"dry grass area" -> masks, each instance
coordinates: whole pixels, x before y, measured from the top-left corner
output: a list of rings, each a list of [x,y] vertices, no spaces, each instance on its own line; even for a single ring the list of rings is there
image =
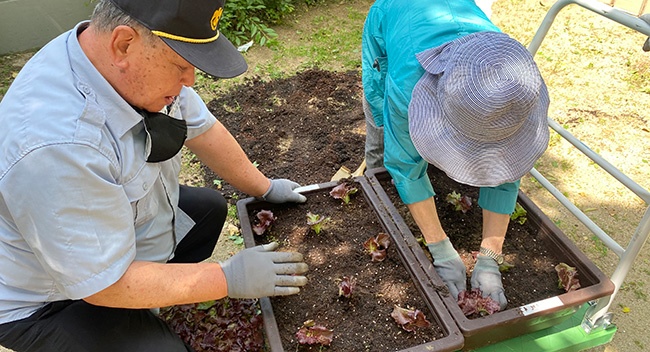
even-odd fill
[[[641,50],[646,36],[576,5],[570,5],[559,13],[536,55],[536,59],[546,80],[551,97],[550,117],[645,189],[650,189],[650,123],[648,112],[650,105],[650,85],[649,76],[650,54]],[[553,131],[549,149],[535,167],[600,227],[625,248],[631,239],[648,205]],[[612,344],[594,349],[601,351],[644,351],[650,348],[647,329],[650,325],[648,299],[650,276],[650,255],[641,251],[610,308],[618,328]],[[619,258],[577,220],[532,178],[526,178],[521,187],[569,237],[608,275],[612,275]],[[494,6],[493,20],[505,31],[528,45],[553,1],[534,0],[514,1],[500,0]],[[634,12],[638,11],[640,1],[635,3],[618,1],[625,9]]]

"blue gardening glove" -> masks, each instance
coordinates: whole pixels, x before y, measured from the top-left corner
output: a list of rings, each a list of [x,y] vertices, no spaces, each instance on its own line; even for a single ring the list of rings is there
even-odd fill
[[[427,244],[427,246],[433,258],[433,264],[436,271],[448,287],[449,291],[453,298],[457,300],[459,292],[466,290],[466,268],[460,257],[447,237],[443,241]]]
[[[483,297],[490,297],[494,300],[499,303],[501,311],[505,309],[507,302],[501,280],[501,274],[499,270],[499,266],[495,260],[487,256],[479,255],[471,277],[471,287],[481,289]]]
[[[281,296],[299,293],[301,287],[307,283],[306,277],[298,274],[304,274],[308,269],[307,264],[302,262],[303,258],[301,254],[296,252],[277,252],[273,251],[280,245],[276,242],[268,244],[245,249],[239,252],[224,262],[220,263],[222,269],[227,280],[228,296],[232,298],[257,298],[269,296]]]
[[[300,186],[299,184],[289,180],[285,179],[273,179],[268,190],[266,192],[261,198],[266,201],[273,203],[281,203],[290,202],[303,203],[306,201],[306,197],[299,193],[292,191],[296,188]]]

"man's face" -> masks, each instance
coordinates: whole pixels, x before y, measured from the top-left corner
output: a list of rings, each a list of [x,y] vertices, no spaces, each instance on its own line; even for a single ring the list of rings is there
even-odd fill
[[[124,92],[125,98],[133,105],[151,112],[155,112],[172,103],[176,96],[178,96],[183,86],[192,86],[195,81],[195,68],[174,51],[161,40],[156,37],[152,44],[140,35],[140,41],[133,48],[130,70],[129,74],[125,75],[127,88]]]

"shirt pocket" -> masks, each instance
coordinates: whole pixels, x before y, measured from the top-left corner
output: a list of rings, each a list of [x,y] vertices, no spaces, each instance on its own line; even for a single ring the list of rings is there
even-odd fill
[[[159,208],[158,198],[154,196],[154,187],[160,172],[159,167],[147,163],[136,176],[123,185],[124,189],[132,208],[134,221],[134,225],[137,227],[154,219],[158,212]]]
[[[388,58],[384,56],[375,58],[372,65],[373,69],[368,72],[370,80],[368,81],[371,85],[370,90],[371,94],[366,93],[366,97],[368,100],[369,106],[377,126],[379,127],[383,126],[383,105],[385,98],[386,77],[388,72]],[[368,89],[364,86],[364,90]]]

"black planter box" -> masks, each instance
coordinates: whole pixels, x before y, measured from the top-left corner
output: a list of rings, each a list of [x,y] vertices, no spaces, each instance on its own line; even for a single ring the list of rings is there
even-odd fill
[[[440,327],[443,331],[444,337],[409,347],[400,351],[456,351],[462,348],[464,339],[462,334],[454,322],[446,307],[434,289],[429,285],[430,279],[425,273],[401,235],[382,206],[377,206],[378,199],[374,191],[368,183],[364,176],[353,178],[361,186],[355,197],[360,197],[368,203],[370,211],[366,216],[375,217],[385,232],[391,236],[391,246],[394,246],[400,258],[399,262],[405,267],[421,297],[420,309],[424,312],[428,320]],[[237,209],[245,245],[248,248],[256,245],[254,234],[252,229],[253,213],[262,209],[273,211],[284,205],[272,204],[252,198],[241,199],[237,204]],[[260,300],[268,349],[274,352],[296,349],[283,346],[271,298],[265,297]],[[307,196],[309,202],[310,196],[320,192],[328,192],[337,185],[337,181],[308,186],[302,193]],[[303,212],[297,205],[296,210]],[[359,348],[363,349],[363,345],[359,343]],[[308,278],[312,271],[310,266],[310,273],[307,274]],[[336,350],[334,345],[329,349]]]
[[[456,300],[447,294],[438,293],[466,339],[463,350],[470,350],[550,327],[560,323],[567,319],[586,302],[610,295],[614,292],[614,285],[609,278],[578,249],[566,236],[521,190],[518,197],[518,202],[527,212],[527,220],[537,231],[537,238],[547,245],[550,252],[561,261],[578,269],[581,288],[575,291],[569,292],[511,309],[474,319],[467,318],[458,306]],[[382,204],[402,235],[405,242],[434,286],[445,284],[436,273],[432,263],[381,185],[392,178],[384,168],[366,170],[366,176]]]

